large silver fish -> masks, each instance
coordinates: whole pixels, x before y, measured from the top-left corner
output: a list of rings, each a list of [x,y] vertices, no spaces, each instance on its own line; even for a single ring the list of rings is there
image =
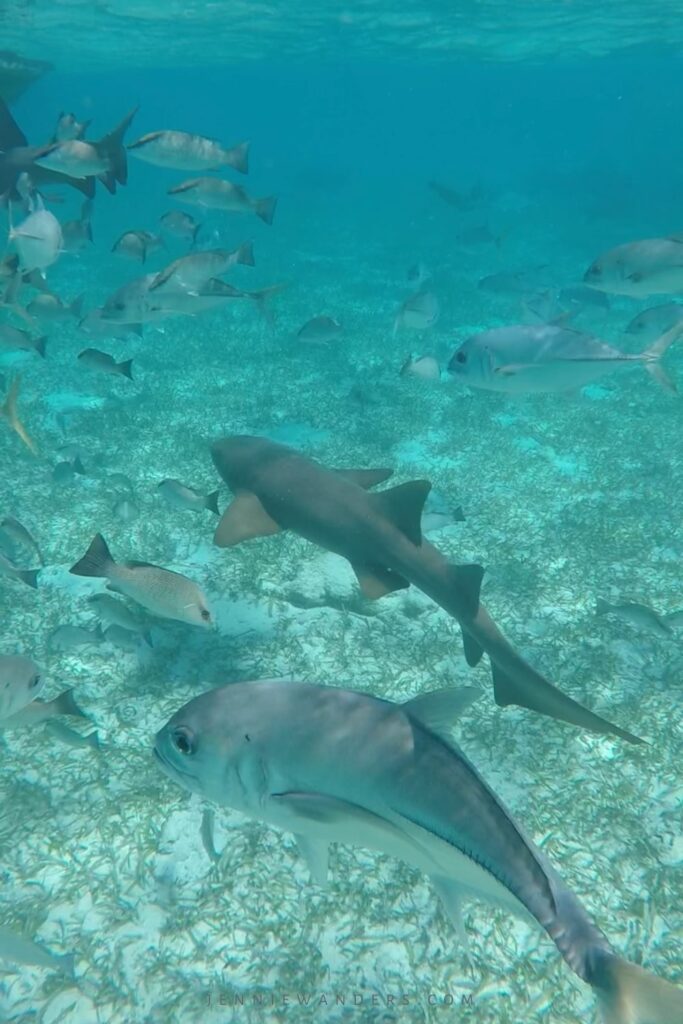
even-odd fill
[[[21,269],[26,272],[37,270],[43,271],[56,262],[63,247],[63,240],[61,227],[56,217],[42,206],[42,201],[38,200],[38,207],[16,227],[10,219],[9,242],[14,244],[18,252]]]
[[[128,149],[131,154],[146,162],[157,166],[186,171],[194,171],[217,170],[228,165],[246,175],[248,169],[249,142],[245,142],[230,148],[226,148],[216,141],[199,135],[176,130],[162,130],[148,133],[129,145]]]
[[[174,291],[180,290],[197,293],[212,278],[222,275],[231,267],[237,264],[255,266],[252,242],[247,242],[232,250],[216,249],[193,252],[175,260],[159,272],[149,288],[149,292]]]
[[[574,973],[593,988],[608,1024],[672,1024],[683,1021],[683,991],[619,957],[574,894],[445,732],[469,698],[452,689],[424,695],[401,705],[356,692],[303,683],[268,680],[227,685],[192,699],[156,734],[155,755],[163,771],[185,789],[295,834],[315,880],[325,882],[329,843],[340,842],[377,849],[427,872],[456,926],[462,930],[459,908],[461,896],[478,896],[513,911],[526,912],[547,932]]]
[[[659,363],[668,348],[683,332],[683,323],[678,323],[641,353],[634,354],[626,353],[593,336],[564,326],[523,324],[492,329],[472,336],[455,351],[447,367],[450,372],[468,386],[514,394],[559,392],[583,387],[619,369],[640,364],[667,390],[676,390]]]
[[[640,298],[662,293],[673,294],[683,291],[683,235],[673,235],[668,237],[645,239],[620,245],[604,253],[595,260],[585,273],[583,281],[591,287],[605,292]]]

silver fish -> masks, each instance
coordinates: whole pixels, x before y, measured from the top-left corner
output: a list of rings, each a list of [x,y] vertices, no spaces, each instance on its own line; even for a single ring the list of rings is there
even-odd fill
[[[59,114],[54,134],[54,140],[60,142],[83,138],[87,129],[91,122],[90,119],[78,123],[76,116],[72,113],[67,112],[63,112]]]
[[[440,305],[434,292],[422,290],[415,293],[403,302],[395,318],[393,331],[394,336],[399,329],[426,330],[435,325],[440,315]]]
[[[441,372],[438,361],[432,356],[427,355],[415,357],[411,355],[406,360],[401,367],[400,372],[400,376],[411,376],[426,380],[440,380]]]
[[[203,177],[186,181],[168,190],[168,194],[176,196],[182,201],[191,205],[237,213],[253,213],[268,225],[272,224],[278,197],[251,198],[242,187],[221,179]]]
[[[213,622],[206,598],[198,586],[184,575],[144,562],[128,562],[118,563],[114,561],[103,537],[97,533],[85,555],[69,571],[76,575],[107,579],[109,589],[121,593],[159,617],[180,621],[205,627],[211,627]]]
[[[89,747],[98,751],[102,748],[101,747],[97,730],[94,729],[85,734],[76,731],[67,726],[60,718],[54,718],[47,721],[45,725],[48,731],[59,740],[69,746],[77,748]]]
[[[93,235],[91,221],[93,205],[89,199],[82,204],[80,217],[66,222],[62,225],[63,247],[66,252],[76,253],[81,251],[93,242]]]
[[[61,692],[57,697],[46,702],[39,698],[26,704],[20,709],[0,722],[1,729],[12,729],[22,727],[29,727],[44,723],[58,715],[64,715],[82,718],[88,718],[74,700],[72,689]]]
[[[113,245],[111,251],[141,263],[146,262],[148,254],[163,247],[164,243],[160,237],[144,230],[130,230],[122,234]]]
[[[196,244],[201,225],[189,214],[183,211],[177,210],[173,210],[166,213],[159,219],[163,230],[176,237],[191,241],[192,246]]]
[[[661,638],[667,638],[671,636],[672,632],[671,624],[654,610],[648,606],[638,603],[612,604],[600,598],[596,602],[596,615],[602,615],[609,614],[642,630],[652,633]]]
[[[132,359],[127,360],[117,363],[113,357],[109,354],[93,348],[89,348],[82,351],[78,354],[77,359],[80,365],[84,366],[88,369],[116,376],[122,376],[132,381],[133,380],[132,371]]]
[[[157,489],[162,497],[173,507],[185,510],[196,511],[209,510],[220,516],[217,502],[219,493],[217,490],[207,494],[203,494],[175,479],[169,478],[159,482]]]
[[[216,141],[202,136],[176,130],[162,130],[148,133],[129,145],[128,149],[131,154],[146,162],[157,166],[186,171],[217,170],[228,165],[246,175],[248,169],[249,142],[245,142],[230,148],[226,148]]]
[[[97,308],[89,311],[79,324],[79,329],[89,336],[100,339],[105,338],[113,338],[125,340],[132,334],[143,337],[143,327],[141,322],[119,322],[106,316],[104,308]]]
[[[38,667],[31,659],[18,655],[0,655],[0,722],[3,722],[17,713],[39,696],[44,686],[44,680]]]
[[[39,570],[26,570],[18,567],[0,551],[0,576],[22,582],[35,589],[38,587],[38,576]]]
[[[35,555],[42,567],[46,564],[40,548],[35,539],[27,528],[15,518],[10,516],[5,516],[0,522],[0,533],[10,538],[13,543]]]
[[[668,237],[645,239],[621,245],[604,253],[589,267],[584,276],[583,281],[592,288],[610,293],[642,298],[661,293],[675,293],[683,291],[683,235],[673,235]]]
[[[17,351],[33,352],[45,359],[46,351],[47,337],[43,336],[35,338],[25,331],[8,324],[0,324],[0,349],[8,351]]]
[[[227,272],[229,268],[237,264],[251,266],[255,265],[252,242],[247,242],[232,250],[214,249],[191,253],[175,260],[159,273],[149,287],[150,293],[174,290],[197,292],[211,279]]]
[[[79,296],[67,305],[56,294],[45,292],[35,297],[27,306],[26,311],[32,316],[50,322],[68,319],[72,317],[80,320],[82,316],[83,296]]]
[[[327,344],[338,336],[343,330],[342,325],[332,317],[321,315],[313,318],[305,323],[297,332],[297,340],[309,343]]]
[[[32,212],[16,228],[10,219],[9,242],[15,246],[19,256],[20,265],[23,271],[44,270],[56,262],[63,247],[63,239],[61,227],[56,217],[49,211],[43,208],[41,203],[39,208]]]
[[[156,735],[154,750],[158,766],[178,785],[212,802],[229,807],[294,834],[316,882],[326,882],[329,844],[339,842],[377,849],[428,873],[448,915],[462,934],[461,897],[474,895],[515,912],[526,912],[548,934],[573,972],[594,990],[608,1024],[667,1024],[683,1020],[683,991],[619,957],[574,894],[451,739],[447,730],[473,697],[450,688],[396,704],[358,692],[303,683],[268,680],[231,684],[193,698]]]
[[[670,302],[644,310],[631,320],[626,328],[626,333],[637,335],[644,343],[650,342],[683,320],[683,303]]]
[[[92,631],[80,626],[65,624],[57,627],[50,635],[47,642],[49,651],[66,652],[79,647],[99,644],[102,640],[102,635],[100,631]]]
[[[660,364],[662,356],[683,331],[683,322],[663,335],[640,354],[626,353],[591,335],[565,327],[550,325],[519,325],[497,328],[477,334],[465,341],[454,353],[448,365],[448,371],[468,386],[514,394],[556,392],[580,388],[617,370],[631,366],[642,366],[666,389],[674,391],[675,387],[666,375]]]
[[[107,626],[115,624],[130,632],[145,633],[144,626],[138,615],[134,614],[125,604],[110,594],[104,593],[97,593],[88,598],[88,602],[92,605],[101,621]]]
[[[92,143],[80,138],[73,138],[58,142],[44,155],[34,161],[37,166],[77,179],[100,176],[110,170],[111,164],[109,153],[99,148],[98,143]]]

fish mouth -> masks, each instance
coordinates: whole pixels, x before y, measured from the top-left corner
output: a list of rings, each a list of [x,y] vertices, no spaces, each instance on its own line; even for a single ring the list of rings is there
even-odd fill
[[[166,756],[161,753],[155,744],[153,751],[154,755],[164,772],[172,777],[176,775],[190,779],[195,780],[194,775],[179,768],[169,760]]]

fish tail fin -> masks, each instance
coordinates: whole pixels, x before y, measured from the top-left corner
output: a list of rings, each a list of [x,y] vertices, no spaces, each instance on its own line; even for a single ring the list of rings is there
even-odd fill
[[[603,615],[608,613],[612,609],[608,602],[601,598],[596,598],[595,611],[596,615]]]
[[[281,283],[253,291],[244,293],[255,303],[258,310],[268,324],[272,326],[274,323],[274,317],[268,303],[269,299],[274,295],[288,287],[287,283]]]
[[[87,719],[89,717],[79,706],[74,698],[72,689],[68,689],[59,694],[52,702],[55,712],[59,714]]]
[[[130,359],[117,364],[118,370],[122,375],[126,377],[132,381],[133,379],[132,369],[133,359]]]
[[[218,504],[219,491],[217,490],[207,495],[205,502],[205,508],[213,512],[217,515],[220,515]]]
[[[272,224],[277,203],[277,197],[272,196],[254,200],[254,211],[259,218],[269,225]]]
[[[16,433],[33,454],[37,454],[37,448],[35,444],[28,434],[19,417],[18,412],[17,405],[20,386],[20,376],[18,375],[13,378],[11,383],[4,403],[0,409],[0,414],[4,416],[12,430]]]
[[[679,322],[661,335],[640,355],[645,368],[650,375],[666,390],[673,393],[677,393],[677,387],[675,383],[664,370],[660,361],[672,343],[678,339],[683,333],[683,323]]]
[[[98,533],[93,539],[85,555],[69,570],[71,574],[91,577],[102,578],[106,577],[111,569],[116,564],[102,535]]]
[[[683,1019],[683,989],[653,975],[642,968],[623,959],[610,951],[600,950],[594,959],[590,982],[598,997],[605,1024],[672,1024]]]
[[[137,104],[122,120],[115,128],[97,143],[97,150],[109,159],[110,169],[107,175],[102,177],[104,184],[111,192],[115,191],[116,182],[125,186],[127,179],[127,159],[125,147],[123,141],[126,132],[138,110]],[[104,181],[105,176],[109,180]]]
[[[237,251],[236,263],[249,266],[255,266],[255,261],[253,251],[253,243],[251,241],[241,244]]]
[[[249,150],[251,144],[247,141],[237,145],[228,151],[228,157],[226,163],[241,173],[248,174]]]
[[[46,358],[46,348],[48,337],[46,336],[41,336],[35,340],[34,345],[35,350],[41,358]]]

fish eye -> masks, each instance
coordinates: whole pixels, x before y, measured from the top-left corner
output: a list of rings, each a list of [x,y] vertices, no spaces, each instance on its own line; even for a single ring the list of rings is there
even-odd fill
[[[176,750],[184,756],[192,755],[195,751],[195,745],[192,733],[186,727],[179,727],[172,732],[172,741]]]
[[[200,609],[200,614],[203,621],[210,622],[211,620],[211,614],[209,610],[205,608]]]
[[[459,349],[455,356],[456,361],[461,364],[465,363],[467,359],[467,356],[465,352]]]
[[[31,679],[29,685],[29,689],[34,689],[41,683],[41,678],[40,674],[35,674]]]

